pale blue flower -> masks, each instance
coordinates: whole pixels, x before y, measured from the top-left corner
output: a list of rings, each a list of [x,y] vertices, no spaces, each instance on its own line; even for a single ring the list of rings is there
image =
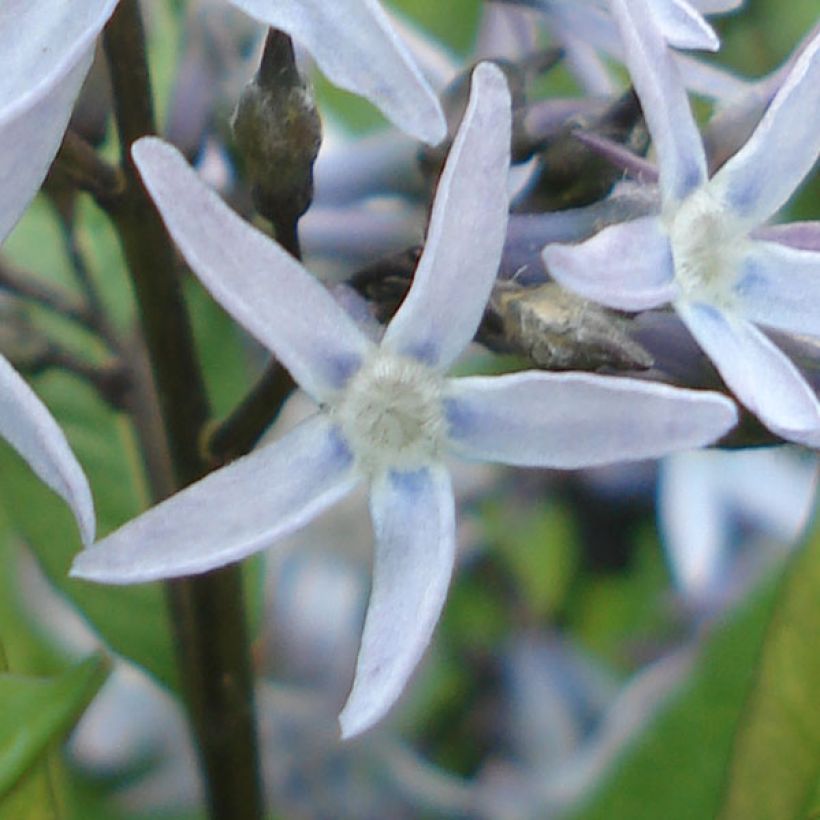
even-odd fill
[[[611,15],[611,0],[494,0],[534,8],[543,13],[552,36],[561,44],[570,69],[589,94],[608,95],[616,91],[617,85],[603,57],[624,61],[624,48]],[[667,43],[676,48],[718,51],[719,39],[703,15],[733,11],[742,4],[742,0],[653,0],[645,11],[659,29]],[[727,71],[684,55],[676,55],[686,86],[706,96],[717,98],[732,98],[744,91],[746,84]]]
[[[763,229],[759,227],[785,204],[797,186],[813,167],[820,151],[820,34],[816,35],[799,57],[748,142],[708,180],[705,152],[682,85],[662,37],[647,15],[647,0],[612,0],[627,50],[627,62],[657,150],[662,198],[661,213],[612,226],[578,246],[547,245],[542,256],[550,272],[558,281],[588,298],[619,309],[639,311],[670,302],[735,395],[774,432],[787,439],[814,446],[820,445],[820,403],[796,367],[755,324],[788,332],[820,336],[820,254],[814,245],[820,232],[816,222],[796,229]]]
[[[444,378],[444,373],[474,337],[492,287],[505,238],[511,121],[510,98],[502,72],[489,63],[474,72],[470,103],[439,183],[425,245],[410,291],[378,344],[365,335],[319,282],[281,248],[239,218],[201,182],[176,150],[156,139],[140,140],[134,149],[135,160],[169,230],[194,271],[226,309],[276,355],[319,406],[319,412],[284,437],[218,471],[141,516],[77,558],[73,574],[107,583],[131,583],[200,572],[246,557],[300,527],[366,480],[370,485],[370,506],[376,539],[374,578],[353,690],[340,718],[345,737],[361,732],[378,720],[398,697],[428,642],[443,605],[455,557],[454,500],[444,454],[517,465],[565,468],[647,457],[709,443],[733,425],[736,407],[724,397],[655,384],[580,374],[518,373],[500,377]]]
[[[753,581],[756,575],[753,571],[767,565],[759,556],[747,556],[746,566],[738,560],[739,524],[756,536],[755,541],[766,540],[772,557],[794,544],[804,529],[812,512],[818,477],[817,459],[793,448],[778,447],[733,451],[697,451],[672,455],[661,462],[658,493],[659,526],[675,583],[686,600],[700,607],[708,608],[726,603],[746,581]]]

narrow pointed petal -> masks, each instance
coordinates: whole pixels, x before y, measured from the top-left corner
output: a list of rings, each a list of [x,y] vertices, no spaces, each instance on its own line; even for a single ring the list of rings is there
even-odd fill
[[[665,38],[669,44],[677,48],[717,51],[720,45],[719,39],[713,29],[687,0],[656,0],[653,9],[660,28]]]
[[[716,174],[709,185],[734,211],[751,225],[760,224],[781,208],[817,161],[820,150],[820,31],[802,53],[749,140]]]
[[[735,10],[741,6],[744,0],[692,0],[691,4],[703,14],[717,14],[724,13]]]
[[[816,252],[820,253],[820,221],[804,221],[781,224],[763,226],[752,233],[752,238],[774,242],[797,249]]]
[[[244,558],[307,524],[310,520],[350,492],[357,482],[352,456],[337,431],[323,415],[316,416],[304,422],[286,436],[226,466],[157,505],[76,557],[71,574],[76,577],[110,584],[128,584],[200,573]]]
[[[680,201],[707,179],[706,158],[698,129],[689,106],[689,102],[674,59],[652,17],[652,5],[646,0],[611,0],[611,8],[620,30],[624,48],[624,58],[642,105],[652,139],[657,151],[662,191],[666,202]]]
[[[339,389],[372,346],[323,285],[277,244],[243,220],[203,183],[176,149],[156,138],[142,138],[131,151],[145,183],[173,239],[197,276],[226,310],[280,359],[303,389],[320,402]]]
[[[0,435],[14,447],[42,480],[68,503],[77,521],[84,545],[94,540],[95,518],[92,497],[87,481],[61,430],[47,409],[22,378],[4,358],[0,355]]]
[[[737,312],[750,321],[788,332],[820,336],[820,252],[797,249],[774,242],[751,242],[741,262],[741,273],[733,289]]]
[[[373,584],[352,691],[339,719],[343,737],[348,738],[366,730],[383,717],[399,696],[427,646],[444,604],[455,558],[455,525],[453,492],[447,471],[440,465],[412,473],[390,473],[375,479],[371,493],[371,508],[376,540]]]
[[[736,423],[736,406],[720,394],[676,388],[661,384],[581,373],[548,373],[532,371],[494,377],[473,377],[449,380],[446,401],[450,445],[455,453],[466,458],[523,466],[572,469],[621,461],[654,458],[679,450],[707,445],[722,436]]]
[[[3,69],[0,78],[0,243],[7,236],[40,186],[59,146],[75,100],[91,62],[94,41],[115,5],[117,0],[88,0],[79,5],[57,0],[4,0],[0,12],[0,52],[3,56]]]
[[[729,536],[728,519],[730,511],[711,479],[716,469],[720,469],[719,457],[724,454],[704,451],[675,454],[662,461],[659,475],[658,496],[659,524],[668,561],[677,586],[690,598],[697,600],[714,591],[725,562]]]
[[[728,315],[708,305],[679,302],[675,308],[694,337],[716,366],[723,379],[739,401],[748,407],[771,430],[787,439],[816,446],[820,443],[820,406],[812,390],[795,366],[762,332],[744,319]]]
[[[613,308],[636,311],[652,308],[668,302],[675,297],[674,266],[669,239],[658,217],[649,216],[607,227],[585,242],[575,245],[552,244],[545,247],[542,256],[549,274],[564,287],[592,300]]]
[[[491,63],[481,63],[473,73],[470,100],[438,185],[424,249],[410,291],[385,332],[384,344],[403,354],[413,356],[443,370],[453,362],[471,340],[481,320],[498,268],[505,239],[508,209],[507,179],[510,162],[511,116],[510,94],[503,73]]]
[[[309,51],[324,74],[337,86],[366,97],[402,130],[430,144],[440,143],[447,134],[445,119],[436,95],[421,73],[407,48],[397,35],[387,15],[376,0],[233,0],[229,0],[234,6],[265,24],[285,31]]]

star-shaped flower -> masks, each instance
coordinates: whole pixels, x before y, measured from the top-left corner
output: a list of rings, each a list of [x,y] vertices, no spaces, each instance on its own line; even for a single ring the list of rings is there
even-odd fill
[[[0,8],[0,52],[3,56],[3,70],[0,76],[0,178],[3,193],[0,202],[0,242],[8,234],[40,186],[59,146],[75,101],[92,60],[96,39],[117,5],[117,0],[84,0],[79,4],[62,0],[4,0]],[[377,0],[229,0],[233,5],[263,23],[283,29],[306,48],[333,83],[369,99],[402,130],[433,145],[446,136],[446,123],[436,96]]]
[[[648,15],[646,0],[611,0],[626,47],[628,65],[654,141],[658,157],[662,199],[661,214],[611,226],[579,246],[548,245],[542,255],[551,274],[562,284],[589,298],[615,308],[639,311],[670,302],[735,395],[773,431],[787,439],[820,447],[820,403],[793,363],[756,326],[756,322],[782,331],[820,336],[820,252],[809,244],[816,241],[820,227],[803,226],[798,231],[769,231],[767,240],[756,230],[784,204],[814,165],[820,151],[820,34],[816,35],[801,54],[748,142],[709,180],[705,152],[683,88],[662,37]]]
[[[610,71],[600,54],[620,61],[624,60],[624,48],[611,15],[611,0],[494,0],[498,2],[533,7],[546,16],[551,34],[558,40],[565,52],[565,58],[571,70],[590,94],[604,95],[613,94],[616,88]],[[720,45],[718,37],[703,15],[733,11],[742,4],[742,0],[653,0],[646,9],[667,42],[676,48],[717,51]],[[682,68],[687,86],[707,96],[720,98],[741,93],[746,85],[726,71],[679,54],[676,59]]]
[[[340,718],[345,737],[361,732],[379,719],[396,699],[426,646],[443,605],[455,557],[454,497],[443,458],[447,454],[517,465],[570,468],[622,459],[644,458],[713,441],[735,423],[735,405],[719,395],[677,390],[668,386],[580,374],[518,373],[499,377],[445,378],[444,374],[475,334],[493,284],[505,237],[511,118],[509,93],[502,72],[491,64],[481,64],[474,73],[470,102],[440,180],[423,253],[411,289],[377,345],[367,337],[318,281],[277,245],[244,222],[203,184],[175,149],[154,138],[139,141],[132,151],[148,188],[185,258],[218,301],[278,357],[319,407],[318,413],[281,439],[229,465],[144,514],[81,555],[74,564],[74,575],[105,582],[128,583],[200,572],[245,557],[298,528],[366,480],[370,485],[370,507],[376,539],[373,585],[353,690]]]

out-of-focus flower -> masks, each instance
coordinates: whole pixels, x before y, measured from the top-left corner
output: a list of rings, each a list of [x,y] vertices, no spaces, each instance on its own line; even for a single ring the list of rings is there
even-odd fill
[[[662,200],[661,213],[611,226],[579,246],[549,245],[542,255],[551,274],[561,283],[588,298],[624,310],[643,310],[670,302],[735,395],[775,433],[787,439],[815,446],[820,445],[820,403],[793,363],[755,324],[793,333],[820,336],[820,253],[815,249],[820,223],[806,223],[798,231],[759,227],[783,206],[816,162],[820,147],[820,35],[816,35],[800,56],[747,143],[709,180],[705,153],[688,101],[665,43],[648,14],[646,0],[613,0],[612,6],[627,50],[627,62],[658,153]]]
[[[673,455],[661,462],[659,481],[659,522],[674,579],[687,600],[701,607],[724,603],[767,562],[754,555],[745,563],[734,560],[740,556],[741,527],[782,551],[795,543],[811,514],[817,483],[817,459],[792,449],[780,447],[738,452],[698,451]]]
[[[611,15],[610,0],[504,0],[494,2],[522,5],[536,9],[543,14],[550,32],[565,51],[567,64],[588,93],[606,95],[614,93],[616,86],[602,56],[624,60],[624,48]],[[720,47],[718,37],[702,15],[732,11],[742,4],[742,0],[659,0],[648,5],[647,12],[671,47],[715,51]],[[685,55],[677,55],[686,86],[706,96],[720,98],[737,96],[745,87],[745,83],[726,71]]]
[[[275,353],[322,410],[287,436],[217,472],[151,510],[77,558],[73,574],[102,582],[129,583],[204,571],[244,557],[301,526],[348,493],[363,479],[370,483],[370,506],[376,537],[374,580],[353,689],[340,718],[344,736],[356,735],[376,722],[395,701],[428,643],[445,599],[455,557],[454,500],[444,454],[517,465],[566,468],[648,457],[711,442],[735,423],[735,406],[723,397],[660,385],[579,374],[519,373],[501,377],[445,379],[443,374],[475,335],[493,284],[505,237],[511,120],[510,99],[503,73],[490,63],[475,70],[470,102],[438,186],[425,247],[410,291],[377,346],[334,301],[329,292],[284,251],[238,218],[207,188],[174,149],[156,139],[142,140],[134,149],[135,161],[175,240],[195,271],[222,304]]]

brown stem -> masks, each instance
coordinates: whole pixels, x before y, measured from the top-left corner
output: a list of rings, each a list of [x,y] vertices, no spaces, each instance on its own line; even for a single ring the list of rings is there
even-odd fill
[[[111,212],[118,230],[137,295],[141,325],[158,392],[165,439],[178,488],[201,477],[206,469],[197,443],[209,411],[189,319],[180,286],[174,250],[157,213],[141,185],[128,148],[137,138],[156,131],[143,28],[137,0],[121,0],[105,31],[104,42],[110,68],[116,119],[123,154],[124,192]],[[186,700],[203,767],[210,816],[216,820],[258,820],[263,814],[254,713],[252,677],[239,567],[233,565],[210,573],[168,582],[167,590]],[[162,488],[154,487],[157,496],[164,495]]]

